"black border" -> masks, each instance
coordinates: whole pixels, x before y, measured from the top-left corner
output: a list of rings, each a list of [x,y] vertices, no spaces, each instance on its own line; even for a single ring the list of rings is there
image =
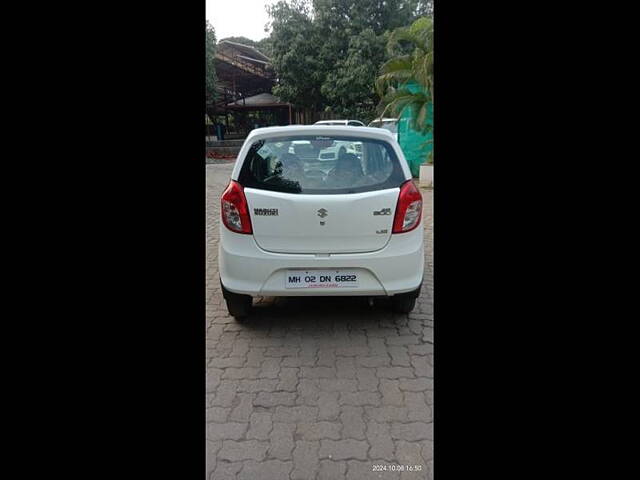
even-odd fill
[[[24,54],[36,67],[32,75],[41,82],[28,92],[36,102],[28,111],[42,120],[29,123],[29,154],[20,160],[33,168],[23,191],[37,197],[36,206],[22,215],[34,232],[22,234],[35,242],[24,256],[32,264],[22,269],[35,283],[28,293],[29,325],[28,346],[22,351],[37,364],[22,375],[34,387],[33,406],[24,412],[21,430],[28,433],[29,464],[72,478],[202,478],[205,473],[205,144],[202,133],[205,108],[204,82],[205,2],[189,2],[178,5],[149,3],[141,4],[107,5],[89,14],[83,10],[51,12],[41,30],[28,29],[39,41],[37,48]]]

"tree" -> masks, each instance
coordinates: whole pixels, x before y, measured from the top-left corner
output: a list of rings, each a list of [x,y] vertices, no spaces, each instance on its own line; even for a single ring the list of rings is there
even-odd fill
[[[273,93],[284,101],[293,103],[302,107],[318,109],[322,104],[321,86],[326,73],[319,61],[317,54],[318,45],[322,42],[319,33],[311,18],[308,3],[302,0],[296,0],[289,2],[282,0],[267,8],[271,21],[272,62],[279,83],[273,88]]]
[[[434,10],[434,4],[433,0],[417,0],[416,5],[415,12],[417,17],[426,16],[433,16]]]
[[[432,9],[433,0],[358,0],[281,0],[267,9],[270,17],[272,33],[268,39],[262,40],[271,43],[270,55],[279,84],[274,88],[274,93],[284,100],[306,108],[329,111],[338,115],[365,120],[374,118],[379,97],[375,88],[375,80],[381,66],[389,57],[384,47],[390,31],[411,23],[420,14]]]
[[[206,20],[206,35],[205,39],[206,43],[205,51],[206,61],[206,66],[205,70],[206,76],[205,83],[206,87],[205,90],[208,104],[214,102],[216,97],[216,88],[217,78],[215,68],[215,61],[216,39],[214,27]]]
[[[314,19],[322,34],[323,42],[318,53],[320,62],[327,71],[321,90],[327,105],[326,109],[343,116],[369,121],[375,117],[376,105],[380,99],[375,88],[375,79],[381,66],[389,57],[384,48],[390,31],[411,23],[425,3],[418,0],[360,0],[356,2],[349,0],[314,0]]]
[[[381,35],[377,35],[370,27],[356,35],[349,38],[349,44],[345,56],[337,61],[333,70],[328,73],[321,89],[331,111],[345,118],[356,118],[365,122],[371,121],[375,116],[375,109],[378,99],[374,86],[374,82],[380,66],[385,59],[385,38]]]
[[[387,49],[392,58],[382,65],[380,74],[376,82],[376,89],[382,98],[379,107],[382,116],[389,112],[399,116],[405,108],[412,108],[412,127],[424,133],[430,128],[427,119],[429,104],[433,104],[433,63],[434,59],[433,44],[433,18],[423,17],[414,22],[410,27],[402,27],[393,31],[388,40]],[[415,84],[419,87],[414,89],[411,84]],[[413,50],[408,50],[409,45]]]

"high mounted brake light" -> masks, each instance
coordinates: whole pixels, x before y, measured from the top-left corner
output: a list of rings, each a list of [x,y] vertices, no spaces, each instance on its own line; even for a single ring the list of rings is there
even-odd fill
[[[221,197],[221,215],[224,225],[230,230],[236,233],[247,234],[252,234],[252,229],[248,206],[246,198],[244,194],[243,188],[238,182],[231,180],[228,186]]]
[[[411,179],[401,185],[398,201],[395,214],[392,233],[406,233],[416,228],[420,222],[422,210],[422,196]]]

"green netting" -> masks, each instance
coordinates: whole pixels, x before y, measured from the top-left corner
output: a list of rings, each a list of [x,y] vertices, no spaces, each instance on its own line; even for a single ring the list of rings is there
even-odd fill
[[[428,133],[424,135],[411,128],[410,121],[412,112],[410,108],[405,108],[400,117],[398,123],[399,143],[410,167],[411,172],[414,177],[419,177],[419,166],[426,162],[430,151],[433,149],[433,129]],[[433,127],[433,105],[429,104],[427,111],[427,123]],[[412,92],[418,92],[421,87],[414,83],[404,85]]]

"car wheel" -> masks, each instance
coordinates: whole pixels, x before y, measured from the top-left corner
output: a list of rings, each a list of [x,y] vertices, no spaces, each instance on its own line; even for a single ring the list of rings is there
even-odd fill
[[[252,297],[247,295],[234,295],[234,297],[228,298],[225,299],[227,307],[228,313],[236,319],[236,320],[241,321],[248,317],[251,311],[252,305]]]
[[[221,282],[220,283],[229,314],[234,317],[237,321],[241,321],[247,317],[248,317],[251,312],[252,306],[252,297],[248,295],[239,294],[228,291]]]
[[[395,295],[391,297],[392,310],[397,313],[410,313],[414,309],[416,301],[416,297],[414,293],[410,292],[411,293],[401,294]]]

